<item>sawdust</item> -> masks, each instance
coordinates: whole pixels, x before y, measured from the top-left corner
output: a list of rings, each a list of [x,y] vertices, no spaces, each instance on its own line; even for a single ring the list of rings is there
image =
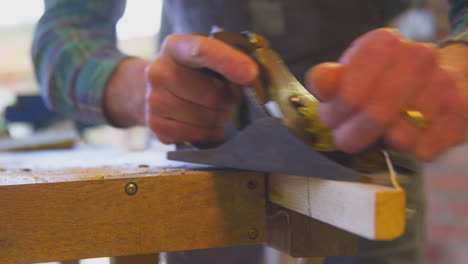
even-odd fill
[[[37,182],[43,183],[47,183],[48,181],[49,180],[43,177],[35,176],[33,176],[33,179]]]

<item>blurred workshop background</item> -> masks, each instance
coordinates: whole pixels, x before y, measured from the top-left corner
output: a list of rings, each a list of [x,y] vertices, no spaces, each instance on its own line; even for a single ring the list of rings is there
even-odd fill
[[[0,11],[0,145],[13,139],[18,143],[25,139],[37,137],[39,141],[44,140],[48,143],[58,141],[48,145],[63,147],[70,146],[70,140],[75,144],[83,144],[99,146],[109,145],[136,150],[146,149],[150,144],[150,135],[144,128],[116,129],[106,126],[87,126],[64,119],[47,111],[39,98],[39,91],[34,79],[30,58],[30,46],[34,24],[43,12],[43,2],[35,0],[2,1]],[[427,264],[468,264],[468,165],[466,161],[468,154],[468,147],[462,146],[444,156],[441,160],[427,165],[426,181],[428,198],[427,244],[424,251]],[[155,56],[155,45],[160,17],[161,0],[141,0],[139,1],[128,1],[125,15],[118,25],[119,47],[129,54],[150,58]],[[428,0],[400,16],[392,25],[399,28],[404,35],[414,40],[423,41],[436,41],[449,33],[449,27],[447,19],[448,6],[446,0]],[[108,259],[81,260],[81,264],[100,264],[109,263]],[[42,133],[45,137],[36,136]]]

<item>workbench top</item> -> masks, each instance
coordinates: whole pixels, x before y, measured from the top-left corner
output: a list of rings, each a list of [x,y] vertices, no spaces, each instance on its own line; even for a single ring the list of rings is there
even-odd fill
[[[43,150],[39,151],[0,153],[0,186],[5,185],[11,185],[60,182],[113,179],[118,179],[138,176],[139,177],[187,173],[194,170],[215,170],[210,166],[167,160],[165,151],[150,150],[144,151],[129,151],[117,148],[101,147],[93,147],[83,146],[70,150]]]
[[[372,239],[385,240],[396,238],[402,234],[405,226],[405,192],[388,186],[355,182],[340,182],[310,177],[261,173],[217,168],[208,166],[167,160],[165,150],[152,150],[137,152],[108,148],[79,147],[68,150],[49,150],[9,153],[0,153],[0,257],[0,263],[16,263],[39,262],[107,256],[130,255],[262,243],[267,243],[293,256],[304,257],[316,257],[350,254],[356,250],[356,238],[352,233]]]

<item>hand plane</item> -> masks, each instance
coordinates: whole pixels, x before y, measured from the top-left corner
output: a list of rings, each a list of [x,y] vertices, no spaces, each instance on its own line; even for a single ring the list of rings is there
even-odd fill
[[[233,121],[237,131],[234,135],[229,137],[222,143],[215,145],[210,144],[203,147],[185,147],[168,153],[167,158],[173,160],[210,165],[220,167],[304,176],[310,176],[335,180],[356,180],[362,173],[377,173],[387,172],[387,165],[384,157],[379,147],[374,147],[361,153],[353,155],[338,151],[334,146],[330,130],[321,123],[318,117],[317,109],[320,102],[310,94],[288,69],[280,57],[270,46],[267,40],[261,36],[250,32],[236,33],[216,29],[209,35],[234,47],[248,55],[259,65],[259,75],[253,84],[243,89],[245,96]]]

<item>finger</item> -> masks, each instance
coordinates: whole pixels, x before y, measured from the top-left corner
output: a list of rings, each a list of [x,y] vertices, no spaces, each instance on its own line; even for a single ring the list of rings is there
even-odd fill
[[[315,97],[321,101],[325,101],[331,99],[335,94],[342,76],[344,69],[342,65],[338,63],[326,62],[317,65],[311,68],[306,74],[306,85],[308,89]]]
[[[333,137],[335,145],[341,150],[347,153],[356,153],[362,151],[378,140],[382,135],[384,131],[384,127],[374,120],[365,112],[360,112],[360,113],[347,120],[346,122],[333,131]]]
[[[224,137],[224,128],[221,127],[217,128],[205,128],[193,126],[173,120],[157,116],[153,116],[147,124],[150,128],[160,140],[162,142],[165,144],[181,143],[186,142],[197,143],[219,141]]]
[[[375,83],[381,76],[392,64],[395,58],[397,51],[401,45],[401,41],[398,35],[394,31],[383,29],[379,29],[366,34],[358,39],[348,48],[340,59],[340,63],[344,65],[343,75],[339,83],[339,87],[336,93],[336,99],[321,107],[324,116],[322,118],[328,127],[334,128],[345,122],[357,110],[362,107],[375,87]]]
[[[150,95],[149,102],[151,106],[150,110],[150,114],[159,116],[195,126],[210,128],[222,127],[230,120],[234,107],[220,110],[201,106],[176,96],[167,90],[165,89],[159,89]]]
[[[160,58],[151,64],[147,72],[147,78],[152,87],[162,87],[178,97],[196,104],[206,107],[216,109],[224,109],[238,98],[232,95],[233,88],[229,87],[227,83],[203,73],[197,70],[181,66],[166,58]]]
[[[345,123],[343,122],[357,110],[351,106],[340,97],[335,97],[330,100],[323,102],[319,105],[319,117],[322,123],[330,129],[334,129]]]
[[[399,35],[393,30],[383,29],[379,29],[370,32],[357,39],[351,45],[344,53],[339,62],[343,64],[346,69],[346,73],[343,77],[338,94],[341,97],[352,106],[359,106],[366,100],[369,94],[373,89],[376,81],[386,70],[393,62],[396,54],[401,45],[401,41]]]
[[[166,38],[162,46],[162,52],[163,56],[168,56],[178,63],[187,66],[195,68],[207,68],[216,72],[222,75],[227,79],[232,82],[245,85],[251,83],[258,76],[258,71],[256,63],[249,57],[245,54],[235,49],[219,40],[195,35],[182,34],[180,35],[172,35]]]
[[[424,161],[431,161],[451,147],[464,141],[466,130],[466,120],[457,115],[444,114],[432,122],[426,133],[421,138],[412,151],[415,156]]]
[[[376,88],[371,93],[363,110],[368,112],[372,118],[384,126],[387,126],[399,119],[404,105],[415,97],[419,93],[424,93],[427,86],[426,78],[421,78],[421,76],[427,76],[435,71],[436,63],[436,49],[423,44],[410,43],[408,42],[405,46],[401,48],[397,58],[395,60],[396,63],[389,67],[375,83]]]

